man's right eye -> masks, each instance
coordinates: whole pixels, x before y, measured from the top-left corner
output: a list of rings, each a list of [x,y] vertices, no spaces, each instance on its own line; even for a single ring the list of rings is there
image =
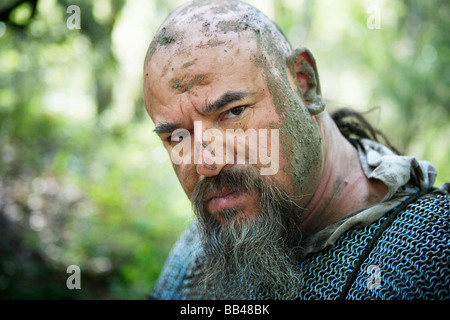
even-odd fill
[[[172,133],[170,137],[168,138],[169,142],[180,142],[190,135],[189,131],[185,129],[178,129],[173,132]]]
[[[184,135],[172,135],[171,137],[171,141],[175,141],[177,142],[182,141],[184,137],[182,136]]]

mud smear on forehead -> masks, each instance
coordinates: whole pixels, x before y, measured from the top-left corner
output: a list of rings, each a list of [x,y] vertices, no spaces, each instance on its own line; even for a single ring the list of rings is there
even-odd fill
[[[210,83],[210,80],[208,79],[208,75],[202,74],[200,75],[195,75],[192,79],[192,77],[188,79],[176,79],[172,81],[172,87],[181,93],[188,92],[195,86],[200,85],[206,85]]]
[[[175,35],[169,32],[168,32],[166,27],[163,27],[161,30],[159,35],[156,41],[158,45],[163,46],[165,46],[176,41]]]

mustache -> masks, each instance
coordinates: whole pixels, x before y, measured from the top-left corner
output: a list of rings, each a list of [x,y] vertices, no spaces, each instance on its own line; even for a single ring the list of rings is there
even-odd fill
[[[286,214],[289,212],[302,212],[306,210],[298,205],[293,197],[266,176],[261,175],[258,168],[251,166],[240,166],[236,167],[231,167],[221,171],[218,175],[205,178],[196,184],[190,198],[195,213],[199,219],[209,221],[211,218],[206,207],[207,201],[211,198],[211,194],[220,194],[225,188],[229,192],[239,192],[256,193],[260,195],[260,208],[270,208],[274,211]],[[224,209],[220,214],[224,218],[229,221],[236,216],[240,209],[240,207]],[[267,210],[261,210],[258,217],[262,218],[268,215]]]
[[[238,168],[232,167],[221,171],[220,171],[218,175],[204,178],[204,179],[197,183],[190,198],[191,202],[195,206],[203,205],[207,198],[212,193],[220,193],[225,188],[229,189],[232,193],[237,191],[246,192],[259,191],[263,188],[264,182],[258,169],[253,167],[244,167]]]

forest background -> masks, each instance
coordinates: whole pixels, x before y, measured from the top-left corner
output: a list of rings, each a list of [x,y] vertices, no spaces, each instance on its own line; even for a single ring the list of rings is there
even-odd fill
[[[169,12],[186,1],[178,0],[71,0],[5,0],[0,3],[0,299],[145,299],[157,279],[171,246],[193,219],[190,205],[173,172],[169,158],[159,139],[152,131],[153,125],[145,111],[142,95],[142,66],[147,48],[157,28]],[[279,24],[294,47],[301,44],[309,48],[316,56],[323,93],[331,110],[340,107],[351,107],[361,111],[373,110],[367,117],[388,136],[392,144],[403,152],[431,161],[438,169],[437,187],[450,180],[450,5],[449,1],[315,0],[248,0]],[[68,289],[66,282],[70,275],[66,269],[73,264],[80,268],[81,289]]]

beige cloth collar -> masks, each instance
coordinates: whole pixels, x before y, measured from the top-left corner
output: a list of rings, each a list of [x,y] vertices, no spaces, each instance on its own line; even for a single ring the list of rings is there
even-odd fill
[[[368,178],[374,178],[383,181],[389,189],[388,193],[380,203],[371,207],[350,214],[306,239],[303,244],[303,257],[310,253],[320,251],[336,242],[339,237],[346,231],[350,229],[363,227],[374,222],[400,203],[413,193],[433,186],[437,173],[436,169],[429,161],[421,161],[412,156],[401,156],[394,154],[391,150],[379,143],[368,139],[359,139],[358,151],[361,167]]]

